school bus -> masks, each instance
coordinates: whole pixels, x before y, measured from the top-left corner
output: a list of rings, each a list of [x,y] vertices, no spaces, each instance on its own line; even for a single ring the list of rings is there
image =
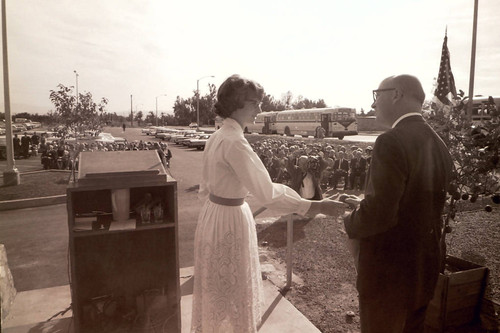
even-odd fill
[[[288,110],[279,112],[276,117],[276,130],[277,134],[284,134],[288,136],[298,135],[305,136],[311,136],[320,137],[320,133],[323,129],[326,137],[336,137],[340,139],[348,135],[358,135],[356,116],[356,112],[354,108],[337,107],[339,108],[318,108],[310,109]]]
[[[273,134],[277,134],[276,127],[276,120],[278,112],[274,111],[267,112],[262,112],[257,115],[254,124],[249,124],[245,127],[244,132],[247,133]]]
[[[338,108],[321,108],[275,111],[262,112],[257,115],[254,123],[246,125],[244,129],[244,133],[277,134],[291,136],[295,135],[321,137],[322,130],[325,137],[337,137],[341,139],[348,135],[357,135],[358,131],[355,108]],[[222,124],[222,118],[217,116],[215,120],[215,129],[217,130]]]
[[[482,122],[491,120],[492,117],[491,112],[496,109],[497,114],[500,113],[500,97],[486,96],[475,96],[472,100],[473,105],[472,106],[472,115],[471,119],[474,124],[482,123]],[[465,98],[463,101],[465,107],[467,111],[468,98]]]

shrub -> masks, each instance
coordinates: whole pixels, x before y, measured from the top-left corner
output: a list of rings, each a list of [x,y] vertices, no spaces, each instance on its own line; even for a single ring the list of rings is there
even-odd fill
[[[489,109],[487,113],[492,116],[480,122],[471,122],[466,113],[467,106],[464,98],[455,106],[450,108],[446,111],[436,110],[429,115],[427,121],[439,135],[448,147],[454,163],[453,177],[448,190],[448,196],[445,212],[442,242],[443,248],[445,243],[445,234],[451,232],[450,220],[454,220],[457,209],[457,204],[462,201],[476,202],[479,196],[488,197],[496,204],[500,203],[500,178],[499,172],[500,130],[499,113],[493,101],[488,105]],[[491,211],[492,207],[486,204],[485,211]],[[444,256],[446,251],[442,251]]]

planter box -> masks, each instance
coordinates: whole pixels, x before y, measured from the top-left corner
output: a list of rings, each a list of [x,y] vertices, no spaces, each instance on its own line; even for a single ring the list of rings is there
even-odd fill
[[[486,284],[488,272],[487,268],[459,258],[448,256],[446,258],[446,266],[450,273],[444,274],[440,274],[437,283],[433,298],[430,303],[427,311],[425,323],[432,332],[443,332],[447,327],[464,325],[473,322],[479,318],[479,314],[481,302]]]

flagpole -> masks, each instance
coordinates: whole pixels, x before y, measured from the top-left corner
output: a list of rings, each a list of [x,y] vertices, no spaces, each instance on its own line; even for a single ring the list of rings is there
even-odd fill
[[[10,105],[9,75],[8,68],[8,59],[7,36],[6,9],[6,0],[2,0],[2,40],[3,62],[3,71],[4,93],[5,120],[6,124],[6,143],[7,167],[3,174],[3,181],[4,185],[20,185],[20,175],[15,164],[12,131],[12,121]]]
[[[477,24],[478,0],[474,0],[474,9],[473,28],[472,43],[471,58],[470,73],[469,90],[468,97],[467,114],[469,122],[473,121],[472,120],[472,110],[473,102],[472,102],[474,90],[474,84],[475,64],[476,46]]]

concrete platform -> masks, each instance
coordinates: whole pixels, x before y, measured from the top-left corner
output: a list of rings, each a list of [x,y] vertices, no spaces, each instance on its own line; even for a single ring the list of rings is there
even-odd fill
[[[9,314],[1,326],[1,332],[8,333],[41,333],[74,332],[71,309],[62,314],[71,304],[71,295],[69,285],[57,287],[26,291],[18,293]],[[268,280],[264,280],[265,306],[266,310],[263,317],[263,323],[258,332],[267,333],[283,332],[292,333],[321,332],[279,292],[278,287]],[[182,333],[190,333],[193,278],[193,267],[180,269],[181,296],[181,311]]]

